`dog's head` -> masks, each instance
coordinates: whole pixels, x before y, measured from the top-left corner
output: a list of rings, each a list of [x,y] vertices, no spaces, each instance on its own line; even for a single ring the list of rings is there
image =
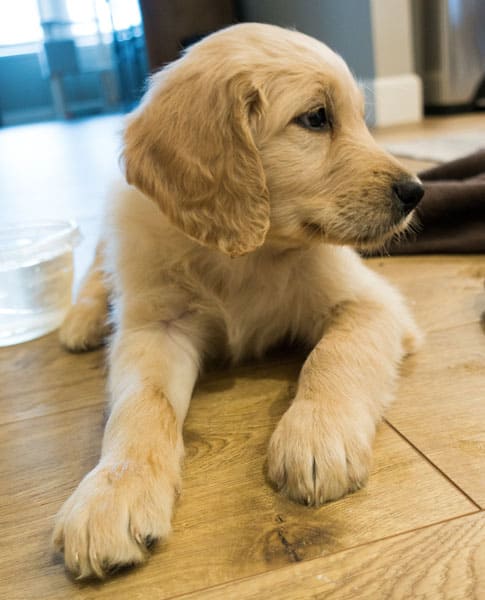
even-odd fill
[[[212,35],[193,47],[186,55],[154,76],[149,90],[140,106],[129,119],[125,134],[124,154],[127,180],[156,201],[172,223],[198,242],[235,256],[252,251],[265,241],[286,246],[307,245],[317,241],[366,247],[380,245],[408,224],[412,210],[422,196],[422,188],[417,180],[375,144],[365,125],[363,96],[343,60],[323,44],[303,34],[268,25],[246,24],[232,27]]]

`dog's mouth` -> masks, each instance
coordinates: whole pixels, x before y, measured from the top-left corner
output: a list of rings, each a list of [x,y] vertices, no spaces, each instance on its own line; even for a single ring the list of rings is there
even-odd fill
[[[349,245],[364,251],[373,251],[382,248],[395,239],[399,239],[405,235],[409,231],[415,230],[416,223],[415,219],[414,210],[411,213],[393,223],[389,223],[385,225],[377,226],[373,223],[373,227],[366,230],[362,228],[355,236],[351,235],[347,232],[337,232],[329,230],[322,224],[311,221],[303,221],[301,225],[306,237],[316,242],[323,242],[340,245]]]

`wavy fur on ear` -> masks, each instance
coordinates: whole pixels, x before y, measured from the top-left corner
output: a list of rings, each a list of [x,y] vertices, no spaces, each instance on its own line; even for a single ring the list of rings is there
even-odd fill
[[[249,126],[249,113],[256,109],[260,99],[259,92],[251,82],[249,74],[217,74],[208,65],[199,64],[197,69],[186,63],[188,55],[157,74],[152,80],[151,87],[140,107],[129,119],[125,135],[124,155],[127,180],[156,201],[171,222],[191,238],[206,246],[216,247],[233,257],[252,251],[263,243],[269,226],[269,203],[263,168]]]

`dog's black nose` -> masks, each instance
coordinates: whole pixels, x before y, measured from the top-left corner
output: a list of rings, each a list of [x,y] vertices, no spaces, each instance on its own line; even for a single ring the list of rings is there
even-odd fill
[[[415,208],[423,196],[424,194],[424,188],[420,183],[414,180],[407,180],[395,183],[392,187],[401,204],[403,212],[407,215]]]

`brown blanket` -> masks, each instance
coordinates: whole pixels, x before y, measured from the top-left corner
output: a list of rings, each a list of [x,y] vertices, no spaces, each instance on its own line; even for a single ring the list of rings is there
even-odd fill
[[[417,234],[410,235],[408,239],[393,244],[390,249],[390,254],[447,253],[485,253],[485,149],[466,157],[427,170],[419,174],[425,188],[425,195],[416,209],[419,225]]]

